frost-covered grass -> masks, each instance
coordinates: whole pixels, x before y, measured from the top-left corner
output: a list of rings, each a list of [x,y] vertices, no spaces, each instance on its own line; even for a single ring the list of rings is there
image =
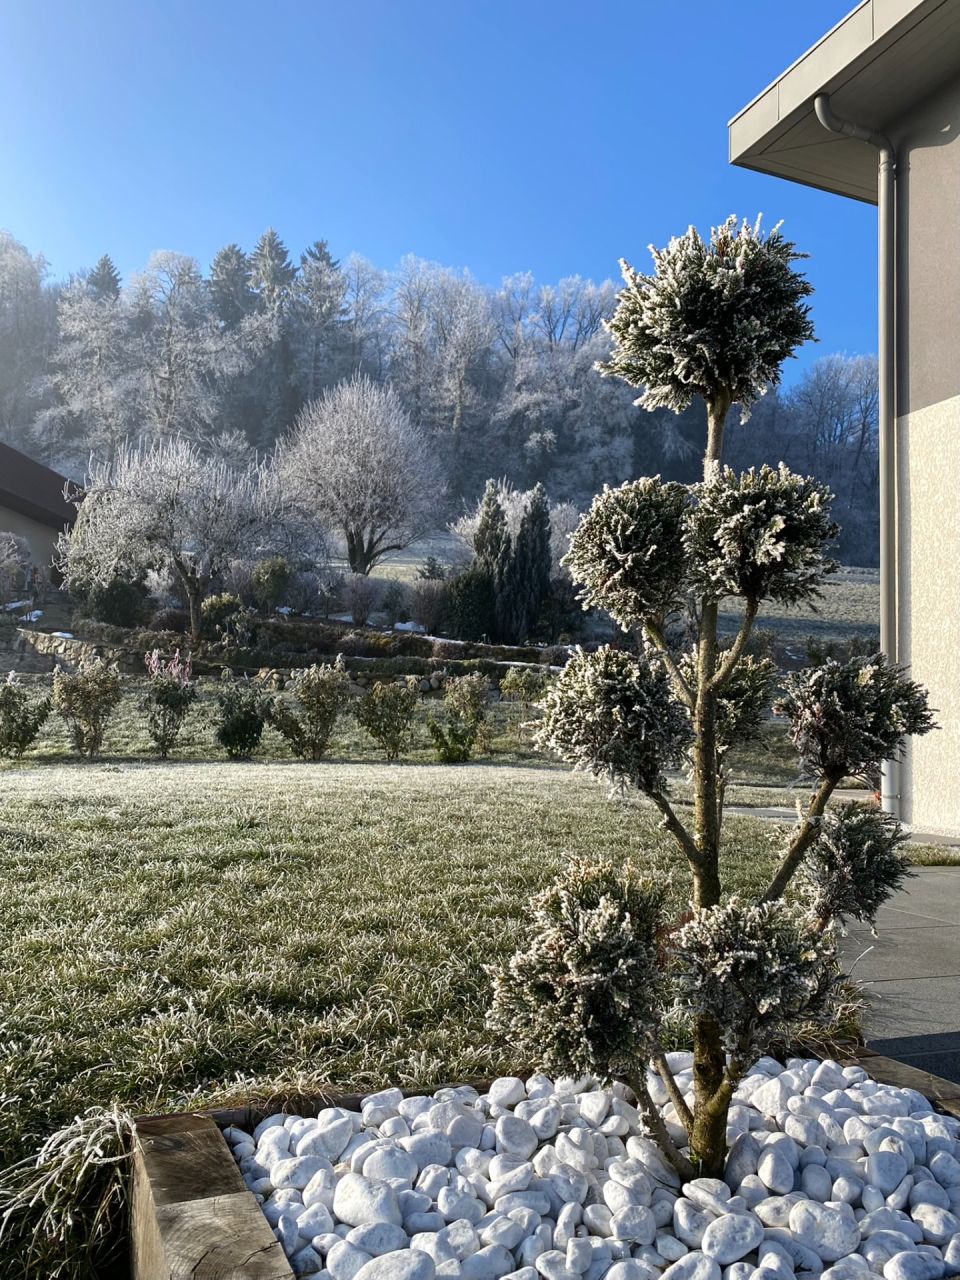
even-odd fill
[[[107,764],[24,769],[6,774],[0,874],[0,1098],[5,1099],[0,1158],[5,1163],[27,1151],[52,1127],[93,1105],[114,1100],[147,1112],[252,1095],[297,1082],[307,1087],[470,1078],[519,1065],[483,1029],[489,984],[483,968],[515,947],[528,896],[547,882],[571,854],[632,855],[672,886],[679,911],[687,880],[645,806],[613,803],[588,779],[517,767],[319,764]],[[770,827],[741,819],[730,823],[728,874],[740,889],[759,888],[773,860]]]
[[[799,658],[804,657],[804,641],[812,636],[822,643],[842,643],[856,637],[862,637],[879,646],[879,615],[880,603],[879,570],[866,568],[842,567],[839,571],[825,580],[820,599],[791,606],[766,601],[761,607],[757,621],[757,627],[774,633],[779,643],[795,649]],[[727,631],[734,631],[738,618],[735,601],[729,600],[721,609],[721,622]]]

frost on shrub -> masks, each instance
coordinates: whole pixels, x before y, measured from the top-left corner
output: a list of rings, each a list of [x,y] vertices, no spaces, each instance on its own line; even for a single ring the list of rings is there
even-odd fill
[[[760,737],[778,676],[778,667],[772,659],[745,654],[740,660],[728,680],[718,692],[716,708],[717,719],[716,728],[717,752],[721,763],[732,748],[756,740]],[[696,671],[696,650],[686,653],[677,665],[691,687],[695,687]],[[655,652],[651,658],[656,663],[657,657]]]
[[[204,637],[226,644],[244,644],[250,639],[250,630],[248,622],[248,612],[239,596],[224,592],[204,598],[201,607],[202,629]]]
[[[687,571],[683,536],[690,495],[684,485],[649,477],[612,489],[608,487],[597,496],[572,537],[563,563],[579,586],[582,605],[604,609],[625,629],[648,617],[662,618],[677,607],[682,597]]]
[[[903,851],[907,838],[894,816],[856,802],[849,802],[827,811],[822,820],[819,833],[799,873],[809,892],[812,909],[820,920],[836,920],[841,923],[851,918],[875,925],[877,910],[891,895],[903,887],[905,879],[914,874]]]
[[[444,626],[447,613],[447,585],[444,579],[435,577],[422,577],[415,581],[410,587],[410,610],[413,620],[429,634],[434,634]]]
[[[525,942],[503,969],[493,973],[493,1001],[488,1021],[522,1058],[530,1057],[550,1073],[594,1074],[605,1080],[619,1074],[633,1075],[652,1050],[663,1000],[663,981],[658,960],[663,901],[662,891],[630,868],[577,860],[553,884],[531,901]]]
[[[170,660],[165,663],[158,649],[146,656],[145,663],[148,675],[148,684],[144,704],[148,718],[148,732],[161,759],[166,759],[180,733],[187,715],[197,697],[197,689],[193,680],[191,657],[182,658],[178,648]]]
[[[363,574],[354,573],[345,576],[341,589],[341,602],[355,626],[365,626],[381,599],[383,587],[381,582]]]
[[[490,682],[481,672],[474,672],[467,676],[450,678],[445,682],[444,715],[442,720],[432,716],[428,718],[428,729],[442,763],[462,763],[471,758],[475,744],[482,750],[490,750],[490,737],[487,716]]]
[[[646,409],[685,410],[697,395],[710,402],[721,387],[729,403],[748,406],[780,382],[782,362],[814,334],[805,298],[813,292],[808,282],[792,268],[803,257],[776,227],[764,236],[759,217],[753,225],[731,216],[704,240],[693,226],[663,249],[651,248],[655,272],[648,277],[621,261],[625,288],[619,293],[617,310],[606,326],[616,342],[610,359],[597,365],[601,373],[620,377],[644,391],[636,402]]]
[[[347,706],[351,698],[350,681],[342,656],[338,656],[334,665],[315,664],[292,677],[291,686],[296,702],[296,710],[282,699],[275,699],[267,707],[268,723],[284,737],[295,754],[303,759],[320,760],[325,754],[337,720]]]
[[[271,700],[245,677],[234,679],[230,671],[224,669],[216,696],[218,707],[216,738],[231,759],[242,759],[250,757],[260,744]]]
[[[24,686],[18,682],[15,672],[11,671],[4,683],[0,685],[0,757],[19,759],[36,738],[49,715],[53,701],[47,696],[33,702]]]
[[[549,682],[549,677],[545,672],[527,667],[514,666],[506,673],[500,684],[500,692],[502,697],[518,704],[524,710],[539,699],[544,694]]]
[[[731,595],[754,601],[769,599],[788,604],[812,597],[824,577],[838,568],[826,552],[827,544],[836,537],[839,528],[829,515],[832,496],[828,487],[811,478],[793,474],[782,462],[777,470],[765,465],[738,475],[729,468],[717,471],[707,482],[693,487],[694,504],[688,521],[686,539],[693,580],[706,597],[716,599]]]
[[[666,770],[680,764],[691,737],[690,720],[684,708],[672,697],[666,673],[642,657],[605,646],[590,655],[579,648],[550,687],[542,703],[543,717],[537,735],[537,745],[577,768],[608,779],[613,785],[634,787],[645,793],[662,793],[666,786]]]
[[[362,696],[356,706],[356,717],[359,724],[382,749],[388,762],[396,760],[407,747],[412,737],[419,696],[416,679],[401,683],[387,683],[378,682]]]
[[[709,1015],[721,1030],[725,1050],[743,1067],[746,1055],[767,1045],[801,1019],[813,1023],[830,1018],[831,1002],[839,977],[836,933],[806,908],[779,900],[754,904],[732,897],[726,903],[702,910],[670,937],[670,949],[678,999],[693,1015]]]
[[[58,667],[54,670],[53,681],[52,705],[67,725],[75,748],[80,754],[90,757],[97,755],[101,748],[106,726],[122,695],[121,677],[98,658],[82,662],[75,673],[69,673]]]
[[[783,696],[774,704],[774,712],[791,720],[790,736],[806,769],[816,777],[838,781],[846,775],[871,777],[877,774],[883,760],[900,756],[907,736],[925,734],[935,727],[923,687],[907,678],[902,668],[879,654],[868,657],[853,657],[842,663],[830,659],[818,668],[807,669],[785,676]]]

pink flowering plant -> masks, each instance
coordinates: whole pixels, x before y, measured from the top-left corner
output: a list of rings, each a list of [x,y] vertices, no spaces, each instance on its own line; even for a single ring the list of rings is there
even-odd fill
[[[698,396],[706,403],[707,434],[702,481],[688,486],[647,477],[599,494],[573,536],[564,560],[585,607],[602,609],[640,639],[639,652],[577,650],[542,701],[538,744],[561,759],[653,804],[676,848],[676,871],[689,877],[689,910],[679,922],[666,919],[656,889],[626,866],[576,864],[532,904],[526,942],[495,978],[491,1021],[517,1049],[557,1070],[626,1080],[666,1158],[683,1177],[723,1175],[729,1102],[752,1057],[804,1024],[830,1022],[840,981],[837,936],[845,918],[873,920],[878,907],[906,874],[897,822],[861,808],[826,810],[831,794],[847,775],[870,777],[914,736],[935,727],[924,690],[881,654],[825,664],[781,679],[770,661],[747,655],[755,620],[765,600],[791,604],[813,599],[836,565],[829,552],[838,530],[830,514],[832,495],[818,480],[768,465],[739,474],[721,465],[727,416],[735,403],[744,411],[779,380],[783,361],[813,335],[806,300],[812,288],[793,266],[800,256],[780,232],[730,218],[705,240],[693,229],[654,254],[654,273],[646,277],[624,263],[625,285],[609,327],[614,349],[599,370],[642,389],[638,405],[681,412]],[[806,805],[783,842],[771,880],[753,901],[726,894],[720,861],[729,750],[757,733],[772,709],[785,718],[811,787]],[[678,1011],[692,1029],[693,1091],[682,1093],[664,1053]],[[692,782],[692,814],[675,808],[669,777],[683,768]],[[725,600],[739,608],[739,628],[731,640],[721,638],[717,618]],[[662,1084],[671,1100],[661,1115],[651,1100]]]
[[[192,672],[192,661],[190,655],[182,656],[178,648],[169,660],[165,661],[159,650],[155,649],[145,657],[148,682],[144,705],[146,711],[148,732],[161,759],[166,759],[176,742],[188,714],[198,695]]]

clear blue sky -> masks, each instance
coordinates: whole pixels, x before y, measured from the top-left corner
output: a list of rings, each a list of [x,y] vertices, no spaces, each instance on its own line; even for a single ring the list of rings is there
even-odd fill
[[[785,220],[787,233],[809,252],[820,352],[875,349],[875,212],[873,208],[728,166],[726,120],[845,13],[848,0],[741,0],[732,7],[701,0],[230,0],[0,0],[0,225],[47,257],[57,277],[89,265],[106,250],[124,275],[143,266],[153,248],[177,249],[207,264],[217,248],[233,239],[249,248],[263,229],[273,224],[293,251],[322,236],[339,256],[355,249],[385,267],[409,253],[469,270],[484,283],[527,268],[543,281],[567,275],[615,276],[620,255],[645,265],[649,241],[662,242],[692,222],[704,228],[733,211]]]

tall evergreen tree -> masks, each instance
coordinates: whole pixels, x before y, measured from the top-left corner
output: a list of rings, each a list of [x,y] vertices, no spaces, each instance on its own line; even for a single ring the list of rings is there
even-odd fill
[[[489,578],[494,604],[493,630],[497,640],[505,638],[503,623],[507,620],[502,614],[502,608],[505,598],[505,587],[511,570],[512,554],[511,538],[507,528],[505,513],[498,494],[496,482],[492,479],[487,481],[480,509],[479,519],[474,539],[475,567]]]
[[[100,258],[88,276],[87,283],[89,289],[98,300],[115,299],[119,296],[121,284],[121,278],[108,254],[104,254]]]
[[[272,315],[281,315],[285,310],[298,269],[290,260],[288,250],[277,232],[269,227],[259,239],[250,257],[251,277],[253,287],[257,295],[260,310]]]
[[[209,281],[210,292],[216,314],[221,323],[228,328],[235,328],[254,309],[254,295],[251,286],[251,269],[248,257],[241,247],[232,242],[217,252],[211,265]]]
[[[549,590],[551,562],[549,504],[545,489],[537,483],[521,521],[501,594],[502,632],[507,643],[521,643],[526,640],[536,621]]]

